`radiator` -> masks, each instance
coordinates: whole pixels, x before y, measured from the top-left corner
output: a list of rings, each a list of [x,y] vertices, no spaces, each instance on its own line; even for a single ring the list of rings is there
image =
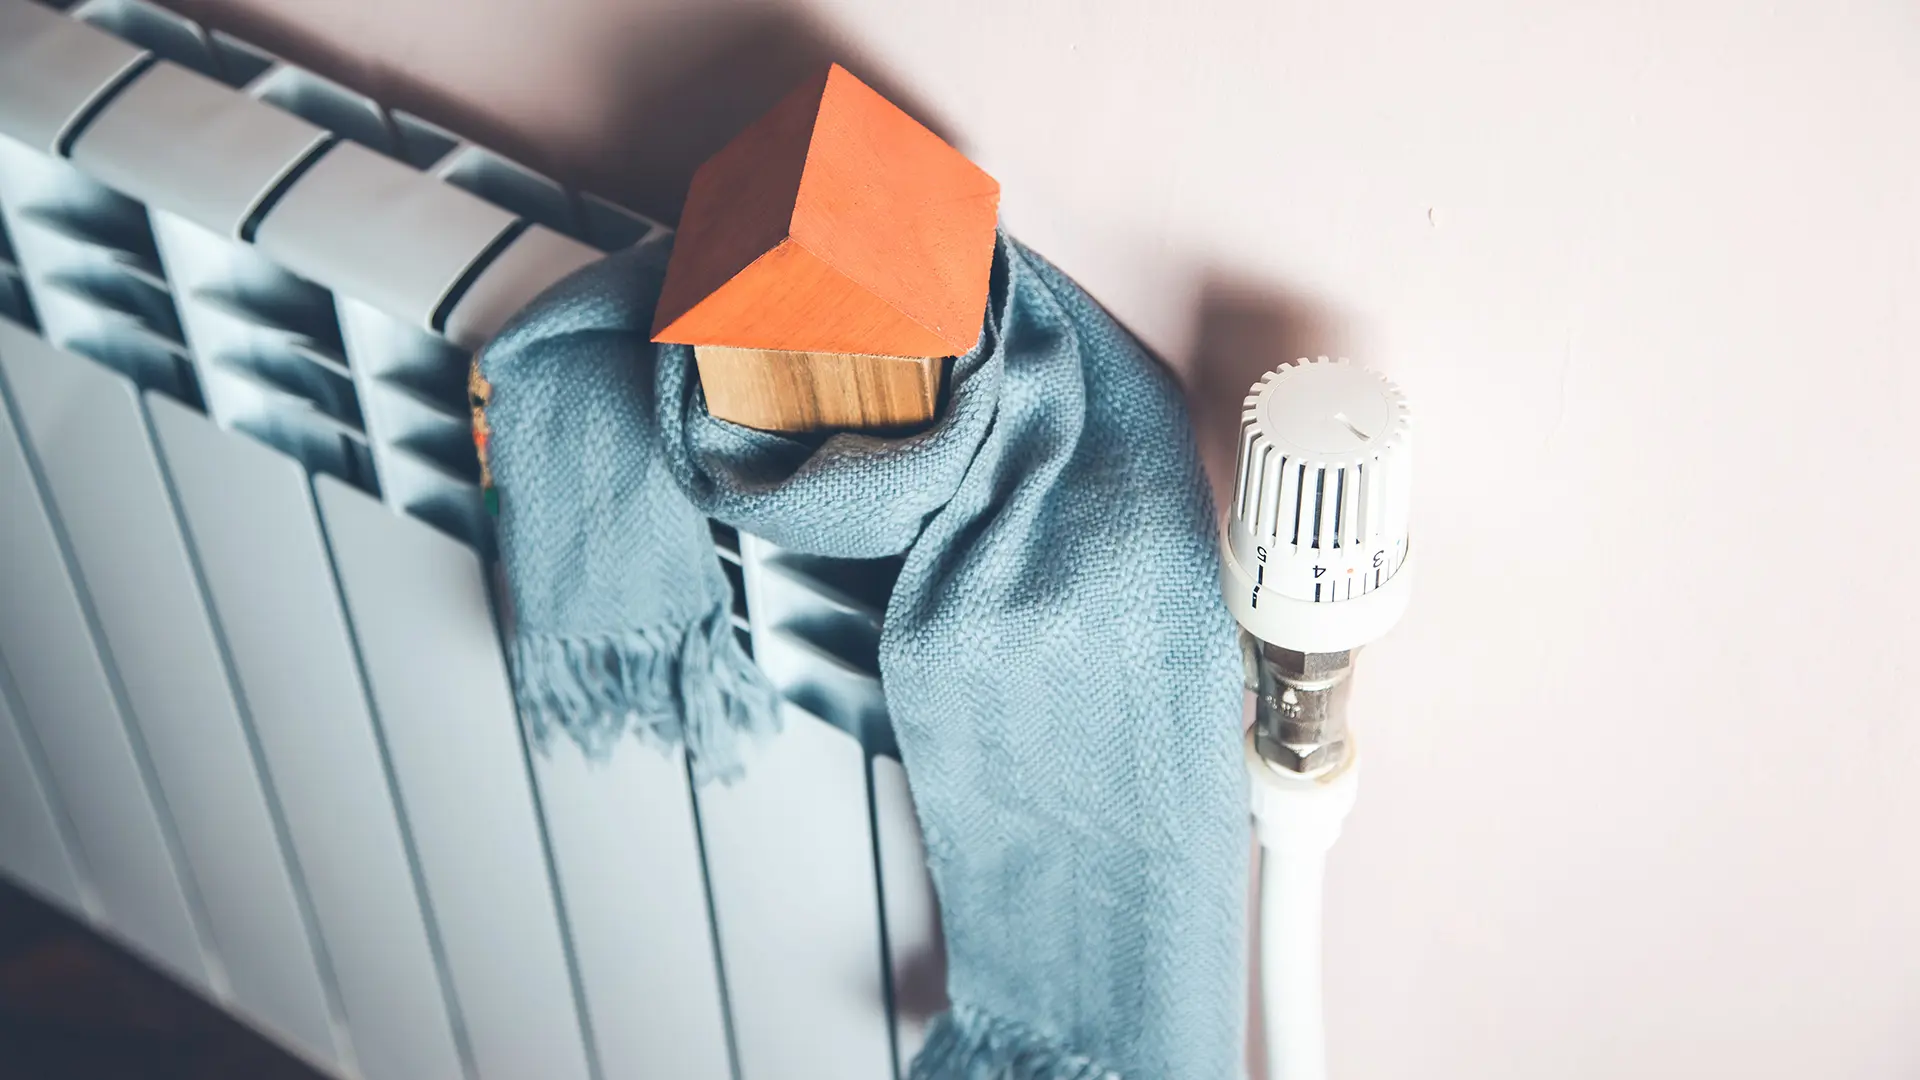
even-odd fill
[[[470,353],[527,299],[568,271],[661,227],[142,0],[90,0],[70,10],[0,0],[0,717],[0,873],[75,915],[327,1074],[371,1080],[775,1080],[897,1077],[944,1000],[937,912],[876,672],[876,638],[894,566],[799,556],[715,524],[715,547],[735,586],[735,627],[785,697],[785,732],[753,748],[744,781],[694,788],[683,758],[629,741],[595,762],[564,741],[530,747],[512,702],[495,613],[497,584],[464,399]]]

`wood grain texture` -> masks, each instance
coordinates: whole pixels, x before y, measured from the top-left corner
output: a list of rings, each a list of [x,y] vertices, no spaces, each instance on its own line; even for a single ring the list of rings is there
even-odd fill
[[[794,433],[831,429],[883,430],[912,428],[928,424],[935,416],[945,359],[696,346],[695,355],[709,410],[717,417],[762,430]]]
[[[656,341],[753,349],[917,357],[952,356],[973,348],[984,318],[998,197],[998,183],[920,124],[836,64],[818,83],[809,82],[734,140],[697,173],[655,319]]]

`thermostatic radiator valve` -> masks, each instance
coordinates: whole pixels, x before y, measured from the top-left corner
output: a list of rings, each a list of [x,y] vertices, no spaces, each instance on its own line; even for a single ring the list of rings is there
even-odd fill
[[[1341,359],[1302,359],[1264,375],[1245,398],[1241,422],[1236,483],[1224,530],[1223,589],[1227,604],[1244,630],[1248,685],[1260,695],[1253,743],[1261,759],[1294,775],[1317,776],[1340,766],[1351,752],[1342,702],[1354,651],[1385,634],[1404,612],[1414,576],[1410,540],[1411,440],[1409,407],[1399,389],[1379,374]]]

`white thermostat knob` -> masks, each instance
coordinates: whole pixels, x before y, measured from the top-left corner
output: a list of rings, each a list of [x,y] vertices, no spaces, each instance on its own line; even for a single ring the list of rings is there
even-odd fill
[[[1410,535],[1411,439],[1409,408],[1399,388],[1377,373],[1345,360],[1303,359],[1262,376],[1246,396],[1241,422],[1236,483],[1227,509],[1223,588],[1230,609],[1245,628],[1262,641],[1301,652],[1328,652],[1359,647],[1384,634],[1403,613],[1411,583]]]

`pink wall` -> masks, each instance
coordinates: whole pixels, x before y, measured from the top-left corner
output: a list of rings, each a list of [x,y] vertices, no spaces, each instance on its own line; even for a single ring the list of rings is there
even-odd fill
[[[1920,582],[1912,556],[1920,480],[1920,8],[1904,0],[1628,3],[1071,0],[816,0],[808,6],[659,0],[181,0],[190,12],[593,189],[670,219],[693,166],[815,63],[838,57],[951,137],[1004,182],[1008,225],[1084,282],[1183,372],[1220,456],[1244,385],[1266,363],[1305,352],[1344,352],[1387,369],[1414,394],[1421,447],[1421,588],[1408,622],[1364,658],[1355,705],[1368,771],[1365,794],[1334,859],[1328,949],[1332,1053],[1342,1078],[1902,1078],[1920,1075]]]

